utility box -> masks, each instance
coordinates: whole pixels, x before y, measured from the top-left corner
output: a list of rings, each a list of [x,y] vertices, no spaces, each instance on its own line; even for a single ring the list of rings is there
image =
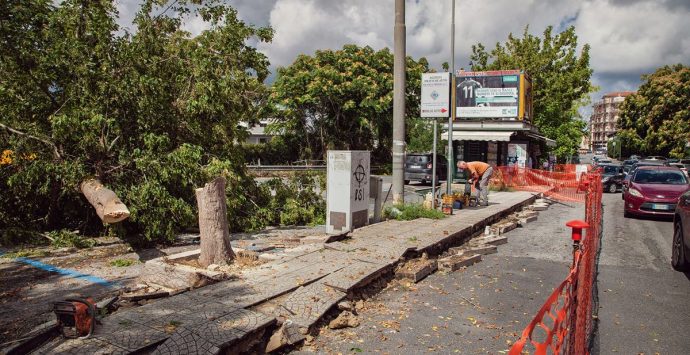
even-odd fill
[[[368,224],[370,188],[370,151],[328,151],[327,172],[327,218],[326,225],[327,233],[334,234],[340,234]]]

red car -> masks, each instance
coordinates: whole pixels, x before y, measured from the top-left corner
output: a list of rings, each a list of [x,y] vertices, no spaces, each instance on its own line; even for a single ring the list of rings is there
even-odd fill
[[[690,189],[687,178],[678,168],[663,166],[641,166],[634,173],[628,184],[623,196],[624,202],[624,214],[626,218],[632,215],[667,216],[673,216],[680,196]]]
[[[672,266],[675,270],[682,271],[690,271],[690,190],[681,196],[676,207],[674,218],[674,233],[672,245]]]

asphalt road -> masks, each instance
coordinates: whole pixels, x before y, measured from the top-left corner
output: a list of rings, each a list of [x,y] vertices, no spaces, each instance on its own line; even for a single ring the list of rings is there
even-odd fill
[[[340,353],[380,353],[403,354],[429,352],[475,354],[497,354],[506,352],[552,291],[566,277],[571,259],[570,231],[564,225],[567,220],[583,218],[584,208],[581,203],[570,207],[556,204],[540,214],[537,221],[509,233],[509,243],[499,247],[499,253],[487,256],[479,264],[448,274],[436,273],[417,284],[403,284],[393,285],[365,303],[366,307],[359,312],[360,327],[334,331],[325,329],[306,350]],[[600,265],[599,286],[600,292],[599,327],[593,353],[650,354],[687,354],[690,350],[690,338],[687,334],[690,325],[690,277],[672,270],[670,264],[672,226],[669,221],[623,218],[621,194],[604,194],[604,235]]]

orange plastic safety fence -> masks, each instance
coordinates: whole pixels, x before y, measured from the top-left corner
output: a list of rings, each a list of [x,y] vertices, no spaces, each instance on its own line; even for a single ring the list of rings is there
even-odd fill
[[[602,227],[602,206],[601,201],[603,191],[600,174],[595,171],[584,178],[586,184],[585,195],[585,219],[589,226],[585,237],[574,252],[574,260],[569,274],[566,278],[553,292],[532,320],[524,330],[521,337],[513,346],[510,351],[511,355],[521,354],[527,345],[534,349],[534,354],[588,354],[594,332],[593,315],[597,308],[596,302],[598,301],[596,284]]]
[[[546,196],[564,202],[584,202],[587,188],[587,180],[588,173],[584,172],[547,171],[545,170],[501,166],[494,169],[494,173],[490,181],[492,188],[497,189],[509,189],[542,193]]]

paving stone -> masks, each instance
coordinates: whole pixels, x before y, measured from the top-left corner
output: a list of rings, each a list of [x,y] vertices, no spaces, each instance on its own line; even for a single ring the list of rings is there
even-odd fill
[[[517,223],[511,222],[507,222],[498,226],[498,233],[500,234],[504,234],[508,232],[517,228]]]
[[[474,254],[487,255],[497,253],[497,247],[498,246],[489,244],[487,245],[482,245],[471,247],[472,246],[462,247],[461,251],[465,254]]]
[[[538,204],[540,205],[535,204],[528,207],[533,211],[544,211],[548,209],[548,205],[544,204]]]
[[[74,355],[91,354],[103,355],[110,354],[117,355],[130,353],[131,352],[104,341],[96,338],[78,339],[71,339],[63,340],[58,338],[58,340],[50,343],[34,352],[36,354],[76,354]]]
[[[396,271],[396,277],[409,279],[416,283],[424,278],[438,269],[438,266],[436,260],[428,260],[425,262],[420,262],[412,266],[404,266],[400,269]]]
[[[321,281],[299,288],[290,294],[281,305],[284,311],[282,314],[296,323],[304,327],[308,328],[321,318],[329,309],[345,298],[345,293],[328,286]]]
[[[199,335],[186,328],[182,328],[177,331],[167,340],[156,348],[152,354],[157,355],[176,355],[180,354],[197,355],[213,355],[221,353],[221,349]]]
[[[344,292],[347,292],[355,288],[363,286],[380,275],[384,271],[389,269],[390,265],[386,263],[359,262],[340,270],[325,277],[321,282],[331,287]]]
[[[163,341],[170,335],[164,332],[126,319],[110,318],[112,319],[105,318],[96,327],[93,338],[100,340],[118,347],[132,352],[141,350]]]
[[[470,242],[470,246],[477,246],[482,245],[489,244],[497,246],[498,245],[506,244],[508,241],[507,237],[499,236],[485,236],[485,237],[474,239]]]
[[[532,222],[536,221],[538,219],[537,216],[527,216],[523,218],[520,218],[520,220],[519,220],[521,225],[525,225]]]
[[[236,309],[224,316],[212,321],[203,323],[190,329],[194,333],[195,333],[208,342],[228,353],[235,353],[232,349],[233,345],[255,332],[259,332],[274,323],[275,319],[254,311],[243,309]]]
[[[474,254],[472,255],[452,255],[448,257],[438,260],[438,265],[440,270],[448,272],[452,272],[457,270],[463,267],[469,266],[473,264],[481,261],[481,254]]]

